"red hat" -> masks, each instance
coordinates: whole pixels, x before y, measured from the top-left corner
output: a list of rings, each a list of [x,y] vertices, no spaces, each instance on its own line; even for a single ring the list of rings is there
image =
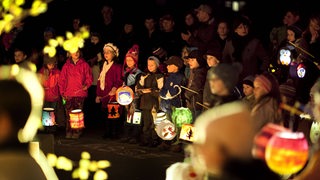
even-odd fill
[[[138,63],[139,53],[139,45],[135,44],[134,44],[128,51],[125,57],[126,60],[126,57],[132,57],[135,62],[136,65]]]

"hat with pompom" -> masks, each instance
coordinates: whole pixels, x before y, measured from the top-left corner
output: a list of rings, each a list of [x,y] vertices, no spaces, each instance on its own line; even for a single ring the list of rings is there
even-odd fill
[[[237,84],[239,80],[239,74],[240,74],[242,70],[242,66],[241,64],[236,62],[237,63],[220,63],[216,66],[215,67],[211,67],[208,71],[207,78],[210,79],[218,78],[222,80],[230,92],[232,92],[232,91]]]
[[[136,65],[138,63],[139,53],[139,45],[135,44],[128,50],[128,51],[125,57],[126,60],[127,57],[131,57],[135,62]]]

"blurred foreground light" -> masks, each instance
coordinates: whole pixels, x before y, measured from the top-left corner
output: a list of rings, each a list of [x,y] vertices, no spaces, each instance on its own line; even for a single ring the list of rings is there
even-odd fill
[[[104,180],[108,179],[108,174],[106,172],[102,170],[98,170],[94,175],[93,179],[96,180]]]

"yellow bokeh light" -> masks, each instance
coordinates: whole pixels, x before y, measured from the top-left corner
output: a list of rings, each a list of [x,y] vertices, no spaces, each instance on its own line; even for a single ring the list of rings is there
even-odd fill
[[[108,175],[105,171],[101,170],[100,170],[96,171],[96,173],[94,175],[93,179],[96,180],[104,180],[108,179]]]

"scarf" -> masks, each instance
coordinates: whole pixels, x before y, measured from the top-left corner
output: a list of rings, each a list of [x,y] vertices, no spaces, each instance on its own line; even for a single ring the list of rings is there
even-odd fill
[[[100,86],[101,90],[104,90],[105,89],[106,81],[105,83],[105,78],[106,74],[112,65],[113,63],[113,61],[108,64],[106,60],[103,65],[103,68],[101,72],[98,80],[100,80]]]

